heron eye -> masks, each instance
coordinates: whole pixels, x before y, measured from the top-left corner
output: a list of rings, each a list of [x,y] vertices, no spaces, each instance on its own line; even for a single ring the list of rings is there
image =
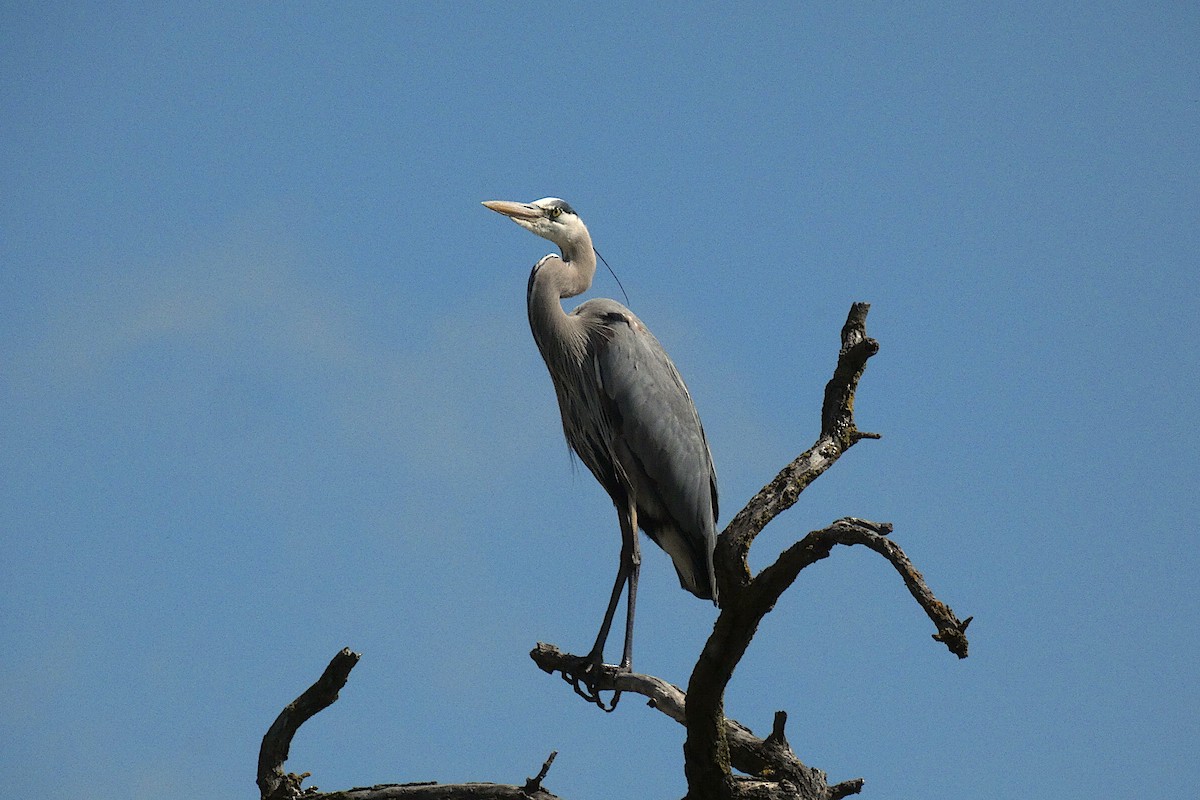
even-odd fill
[[[553,207],[549,210],[549,215],[551,219],[556,219],[561,216],[563,209],[557,206]]]

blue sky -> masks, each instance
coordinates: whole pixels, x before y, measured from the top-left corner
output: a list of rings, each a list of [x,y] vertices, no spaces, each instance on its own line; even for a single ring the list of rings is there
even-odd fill
[[[727,712],[764,734],[782,708],[798,755],[836,780],[865,776],[864,798],[972,798],[1189,796],[1200,779],[1196,539],[1200,211],[1200,11],[1190,4],[990,5],[657,5],[213,4],[183,10],[138,4],[5,3],[0,34],[0,537],[0,795],[143,799],[195,792],[217,799],[253,796],[256,749],[268,724],[344,645],[364,654],[339,702],[300,730],[288,765],[325,789],[406,780],[523,782],[557,748],[547,787],[567,799],[682,796],[681,728],[632,700],[604,716],[536,669],[526,654],[538,639],[582,652],[595,634],[620,549],[615,516],[603,491],[566,456],[550,384],[524,321],[525,276],[550,246],[478,205],[484,199],[568,198],[688,381],[709,435],[722,489],[722,523],[817,434],[821,393],[851,301],[872,302],[869,330],[881,343],[857,398],[859,425],[885,437],[858,445],[758,539],[751,559],[760,567],[802,534],[847,514],[887,521],[941,598],[974,621],[970,659],[948,655],[894,573],[874,554],[848,549],[806,571],[765,623],[728,691]],[[679,589],[666,556],[646,549],[634,666],[684,684],[715,612]],[[602,271],[591,295],[620,295]]]

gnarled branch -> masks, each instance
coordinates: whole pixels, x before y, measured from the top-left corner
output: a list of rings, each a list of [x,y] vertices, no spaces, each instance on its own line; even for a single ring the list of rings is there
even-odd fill
[[[855,393],[868,359],[877,353],[880,345],[866,334],[865,322],[869,304],[855,303],[841,332],[841,347],[833,376],[826,386],[821,416],[821,433],[814,445],[784,469],[737,514],[719,537],[715,559],[722,596],[722,610],[694,670],[688,688],[687,719],[688,734],[684,748],[690,800],[722,800],[766,792],[762,785],[748,786],[732,776],[729,741],[724,723],[723,698],[726,686],[762,620],[804,567],[828,556],[834,544],[864,544],[888,558],[937,627],[936,637],[962,658],[967,652],[965,629],[970,620],[960,623],[947,606],[936,599],[901,548],[886,538],[893,526],[847,518],[809,535],[782,553],[776,562],[752,578],[747,559],[751,543],[764,526],[797,501],[800,493],[858,441],[879,436],[859,431],[853,416]],[[813,786],[810,793],[799,796],[824,800],[839,793],[847,784],[832,787]]]
[[[771,735],[764,739],[758,737],[746,726],[735,720],[723,718],[732,766],[749,776],[771,779],[775,782],[786,781],[803,788],[806,797],[840,798],[857,792],[862,781],[849,781],[830,788],[825,772],[807,766],[798,759],[782,735],[782,720],[777,716]],[[637,673],[624,673],[606,665],[597,678],[597,689],[601,691],[618,691],[628,694],[639,694],[647,698],[647,704],[682,725],[686,725],[686,696],[682,689],[654,676]],[[574,668],[576,657],[562,652],[553,645],[539,643],[529,655],[547,673],[568,673]]]
[[[792,506],[807,487],[837,461],[844,452],[863,439],[879,439],[879,434],[861,432],[856,427],[853,416],[854,396],[868,359],[879,351],[879,343],[866,335],[865,323],[870,304],[860,302],[853,304],[841,333],[841,346],[833,376],[826,386],[821,416],[822,424],[820,436],[813,445],[784,468],[733,517],[719,537],[714,555],[720,594],[723,599],[731,598],[749,584],[751,575],[747,560],[750,547],[755,537],[777,516]]]
[[[313,716],[336,701],[339,692],[346,682],[350,672],[361,656],[345,648],[334,657],[318,680],[303,693],[283,709],[265,735],[260,748],[257,782],[263,800],[278,800],[299,796],[301,783],[308,774],[285,774],[282,768],[288,757],[291,741],[300,726]]]
[[[294,735],[307,720],[336,701],[360,655],[345,648],[335,656],[319,679],[294,701],[284,708],[264,737],[259,757],[258,782],[262,800],[295,800],[302,797],[306,800],[559,800],[540,785],[557,753],[552,753],[536,776],[527,780],[523,786],[487,783],[441,784],[430,782],[379,785],[325,793],[312,786],[302,790],[301,784],[311,773],[285,774],[283,770]]]

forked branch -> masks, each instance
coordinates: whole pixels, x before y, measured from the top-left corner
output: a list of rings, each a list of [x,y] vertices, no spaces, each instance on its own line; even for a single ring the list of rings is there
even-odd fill
[[[812,446],[780,471],[777,476],[754,496],[738,514],[733,517],[719,537],[714,555],[721,598],[729,599],[750,583],[751,575],[747,559],[752,541],[774,518],[792,506],[807,487],[837,461],[844,452],[863,439],[879,439],[879,434],[859,431],[853,417],[855,393],[868,359],[879,351],[879,342],[867,336],[865,325],[869,303],[854,303],[841,333],[841,344],[834,374],[826,386],[821,417],[822,423],[820,436]]]
[[[797,501],[798,495],[858,441],[879,436],[859,431],[853,416],[855,393],[868,359],[877,353],[880,345],[866,334],[867,303],[855,303],[842,330],[838,361],[824,394],[820,435],[812,447],[787,466],[734,517],[718,539],[715,559],[722,600],[722,609],[689,681],[686,708],[687,739],[684,748],[689,800],[724,800],[735,797],[791,798],[800,797],[821,800],[847,795],[852,782],[831,786],[815,783],[796,793],[797,786],[770,775],[772,781],[756,781],[751,785],[733,776],[732,746],[723,710],[724,691],[761,621],[804,567],[828,556],[834,545],[864,544],[889,559],[938,630],[934,637],[961,658],[967,657],[966,629],[971,619],[959,621],[948,606],[937,599],[901,548],[887,538],[893,526],[848,517],[809,535],[785,551],[776,562],[753,577],[748,564],[748,551],[755,537],[773,519]]]

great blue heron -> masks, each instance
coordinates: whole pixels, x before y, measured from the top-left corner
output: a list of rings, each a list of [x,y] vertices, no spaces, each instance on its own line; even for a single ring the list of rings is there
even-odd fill
[[[639,527],[671,556],[682,587],[701,598],[718,602],[713,562],[718,501],[715,472],[702,426],[683,379],[658,341],[633,313],[612,299],[591,299],[565,314],[560,299],[579,295],[591,286],[597,262],[589,232],[573,208],[559,198],[546,198],[529,203],[489,200],[483,205],[559,246],[562,255],[550,253],[537,262],[529,276],[526,296],[531,330],[554,383],[567,442],[611,497],[618,515],[622,539],[619,569],[601,628],[581,674],[570,677],[577,691],[603,707],[596,695],[594,677],[603,660],[603,650],[624,585],[628,584],[626,631],[620,671],[631,671],[634,615],[640,559],[637,531]]]

